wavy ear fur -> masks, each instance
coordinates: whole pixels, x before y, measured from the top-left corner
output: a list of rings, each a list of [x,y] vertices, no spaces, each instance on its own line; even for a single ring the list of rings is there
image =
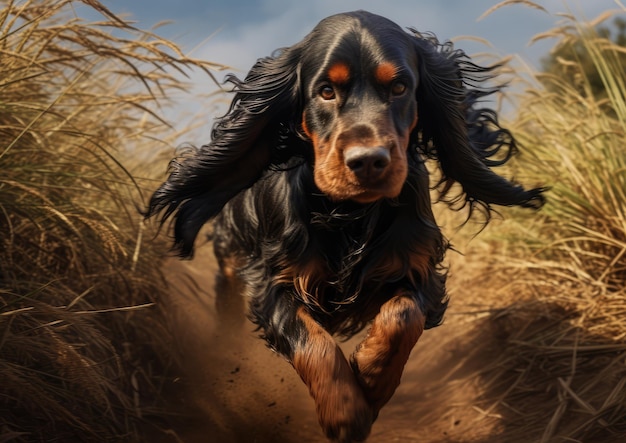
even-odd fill
[[[413,30],[420,66],[417,96],[419,121],[412,137],[419,149],[428,157],[439,161],[442,173],[438,188],[441,199],[451,204],[461,201],[470,205],[470,215],[477,204],[483,209],[488,221],[491,204],[508,206],[517,205],[525,207],[538,208],[544,204],[543,189],[539,188],[528,190],[501,177],[493,172],[489,167],[503,165],[516,151],[515,142],[509,131],[500,127],[495,111],[475,107],[481,98],[495,92],[499,88],[483,88],[481,83],[493,77],[492,71],[497,67],[481,67],[471,62],[464,52],[452,49],[452,43],[440,44],[434,36],[424,36]],[[456,181],[464,188],[462,194],[450,197],[449,193]]]
[[[226,203],[242,190],[252,185],[269,165],[274,155],[273,150],[279,147],[283,126],[293,130],[293,120],[299,106],[299,46],[284,49],[271,57],[258,60],[243,81],[230,74],[226,80],[234,85],[235,95],[227,114],[218,121],[213,129],[211,142],[198,149],[187,150],[186,154],[170,162],[170,177],[154,193],[144,214],[146,218],[162,213],[161,224],[173,215],[175,220],[174,231],[174,249],[183,257],[192,256],[194,241],[201,227],[209,220],[218,214]]]

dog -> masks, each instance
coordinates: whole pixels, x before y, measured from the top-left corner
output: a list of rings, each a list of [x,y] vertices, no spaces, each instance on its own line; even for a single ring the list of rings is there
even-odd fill
[[[227,113],[214,125],[210,143],[172,161],[168,178],[152,196],[144,216],[161,215],[161,224],[173,217],[175,250],[183,257],[192,257],[195,240],[202,226],[212,219],[214,251],[221,270],[216,288],[218,301],[237,280],[249,301],[249,316],[271,348],[288,360],[308,387],[316,406],[319,423],[330,440],[342,442],[365,441],[378,414],[398,387],[405,363],[423,331],[441,324],[448,302],[445,286],[446,270],[442,263],[448,245],[432,213],[431,190],[450,206],[484,214],[486,223],[494,205],[539,208],[544,202],[544,188],[527,189],[494,173],[492,168],[506,163],[517,150],[511,133],[500,126],[495,112],[478,106],[482,98],[500,89],[481,86],[493,76],[497,66],[481,67],[449,43],[439,43],[435,36],[403,29],[387,19],[362,10],[330,16],[319,23],[302,41],[257,61],[243,81],[230,74],[225,80],[233,85],[234,97]],[[333,336],[349,337],[368,327],[367,335],[347,359]],[[436,163],[439,173],[432,188],[426,162]]]

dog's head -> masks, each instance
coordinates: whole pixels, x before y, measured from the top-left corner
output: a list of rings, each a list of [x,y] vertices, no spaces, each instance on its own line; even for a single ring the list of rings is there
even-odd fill
[[[385,18],[363,11],[334,15],[322,21],[300,42],[258,61],[243,80],[230,76],[226,79],[234,85],[235,95],[228,112],[214,127],[211,142],[181,161],[176,161],[168,179],[152,197],[146,216],[164,211],[163,220],[174,214],[176,243],[182,255],[191,255],[193,242],[201,226],[217,214],[232,197],[255,182],[273,163],[282,162],[289,156],[301,156],[309,161],[318,189],[332,201],[349,200],[364,204],[398,196],[407,184],[407,177],[415,163],[429,157],[438,161],[441,170],[440,193],[444,197],[456,182],[462,186],[461,200],[485,209],[488,215],[490,204],[538,207],[543,203],[542,189],[526,190],[494,173],[490,168],[506,162],[515,150],[514,142],[508,131],[500,127],[493,111],[475,108],[479,99],[495,90],[480,87],[481,82],[493,77],[492,68],[483,68],[472,63],[463,52],[413,31],[407,32]],[[417,190],[421,197],[428,196],[429,188]]]
[[[407,154],[410,137],[418,121],[417,92],[419,81],[419,63],[413,37],[385,18],[362,12],[333,16],[321,22],[308,37],[308,49],[301,55],[300,82],[302,102],[301,129],[310,141],[314,152],[314,177],[318,188],[332,200],[353,200],[360,203],[368,203],[383,198],[391,198],[399,196],[408,173]]]

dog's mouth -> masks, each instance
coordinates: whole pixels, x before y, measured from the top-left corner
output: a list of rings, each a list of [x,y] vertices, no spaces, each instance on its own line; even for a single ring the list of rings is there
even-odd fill
[[[393,198],[397,196],[397,195],[390,196],[380,192],[372,191],[363,191],[363,192],[352,197],[348,199],[360,204],[368,204],[376,202],[385,198]]]
[[[377,186],[363,187],[365,186],[355,186],[355,192],[347,198],[357,203],[364,204],[372,203],[387,198],[396,198],[401,192],[404,180],[399,180],[392,183],[384,183]]]

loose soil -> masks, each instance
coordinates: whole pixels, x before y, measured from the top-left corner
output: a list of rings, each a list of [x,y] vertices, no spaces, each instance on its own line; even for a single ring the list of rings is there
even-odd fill
[[[326,442],[317,421],[313,403],[306,388],[290,365],[267,348],[241,312],[228,319],[218,319],[215,312],[213,286],[217,268],[210,243],[198,248],[193,261],[170,260],[166,272],[171,288],[168,310],[184,373],[173,396],[177,399],[180,416],[174,420],[170,437],[161,442],[210,443],[249,443]],[[473,400],[481,391],[480,383],[470,376],[493,348],[477,341],[481,336],[473,333],[480,321],[475,316],[461,313],[459,305],[452,302],[444,325],[425,332],[413,351],[405,370],[401,384],[391,401],[384,407],[374,425],[368,443],[405,442],[435,443],[448,442],[480,442],[497,441],[497,413],[475,407]],[[360,338],[356,337],[341,345],[348,356]]]

